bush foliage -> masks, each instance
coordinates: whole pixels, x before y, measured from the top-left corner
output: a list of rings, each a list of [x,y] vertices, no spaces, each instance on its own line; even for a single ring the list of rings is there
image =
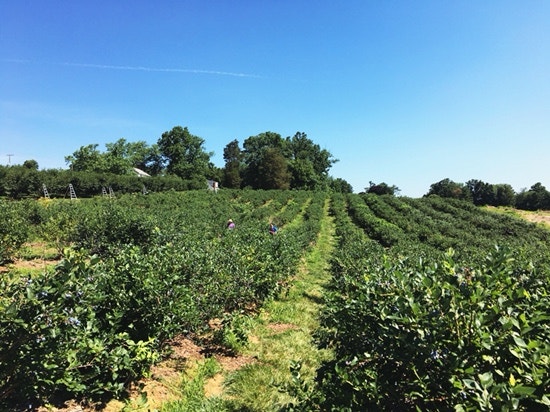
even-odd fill
[[[151,365],[162,357],[166,345],[177,335],[197,336],[208,330],[209,321],[218,317],[226,325],[217,338],[236,350],[246,341],[246,314],[289,286],[302,254],[316,241],[326,201],[330,200],[338,244],[330,262],[332,276],[316,341],[334,351],[334,357],[320,366],[314,385],[300,383],[298,362],[293,364],[299,400],[292,410],[538,410],[550,405],[550,368],[549,231],[504,214],[493,214],[464,201],[434,197],[415,199],[369,194],[331,194],[303,191],[256,191],[224,190],[217,193],[198,191],[119,195],[115,198],[0,201],[1,257],[4,263],[14,259],[24,243],[37,238],[55,247],[63,259],[54,267],[27,274],[9,270],[0,277],[0,407],[8,409],[25,402],[34,406],[60,398],[74,397],[96,400],[104,396],[122,396],[128,384],[147,374]],[[269,221],[282,228],[274,237],[268,233]],[[229,217],[237,224],[234,230],[225,228]]]
[[[355,219],[357,199],[332,198],[339,242],[331,267],[333,278],[317,339],[321,347],[334,349],[334,359],[324,363],[318,371],[316,386],[306,394],[300,410],[452,410],[463,411],[486,410],[542,410],[550,405],[550,316],[548,250],[548,231],[528,224],[484,212],[464,202],[438,199],[411,199],[379,198],[371,210],[389,220],[381,227],[388,228],[388,222],[397,225],[394,236],[401,240],[391,248],[375,234],[381,233]],[[392,217],[392,210],[408,214],[413,225],[397,213]],[[443,247],[455,246],[461,253]]]
[[[57,244],[69,245],[63,251],[63,260],[53,268],[26,276],[11,271],[1,277],[2,293],[0,299],[0,334],[3,344],[0,350],[0,403],[4,408],[25,401],[36,404],[65,396],[93,399],[103,396],[121,396],[128,384],[146,374],[152,364],[159,359],[167,342],[178,334],[196,335],[207,329],[209,320],[256,307],[283,289],[294,272],[299,258],[318,232],[325,197],[304,192],[286,193],[251,192],[216,194],[200,191],[77,201],[53,201],[40,203],[32,213],[25,213],[18,203],[10,203],[2,211],[23,222],[35,233],[46,234]],[[268,234],[268,222],[275,219],[283,229],[275,237]],[[238,226],[232,231],[225,229],[225,222],[230,215]]]

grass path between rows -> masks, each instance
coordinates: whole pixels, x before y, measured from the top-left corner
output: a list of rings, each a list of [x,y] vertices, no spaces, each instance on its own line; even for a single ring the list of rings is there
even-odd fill
[[[276,411],[293,399],[281,389],[291,382],[290,368],[293,362],[300,362],[302,366],[301,375],[306,379],[313,379],[317,368],[323,360],[328,359],[330,353],[317,349],[311,335],[318,327],[318,316],[323,303],[324,288],[330,277],[328,270],[328,260],[333,249],[334,224],[328,213],[328,200],[319,234],[316,242],[303,258],[295,279],[287,293],[266,304],[252,326],[249,336],[249,343],[243,352],[244,356],[252,356],[256,361],[226,376],[221,397],[230,400],[230,410],[263,411]]]

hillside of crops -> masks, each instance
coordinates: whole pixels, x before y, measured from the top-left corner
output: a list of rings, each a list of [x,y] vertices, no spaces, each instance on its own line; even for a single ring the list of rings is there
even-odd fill
[[[177,336],[199,336],[208,331],[212,318],[227,321],[244,311],[254,313],[267,299],[276,298],[293,281],[300,258],[314,245],[322,219],[335,219],[337,246],[331,260],[332,281],[326,294],[320,328],[314,339],[320,347],[333,349],[334,358],[319,367],[315,384],[302,389],[294,410],[537,410],[550,404],[550,301],[548,296],[550,231],[511,215],[491,212],[463,201],[434,197],[415,199],[367,194],[331,194],[322,192],[221,190],[217,193],[202,191],[175,192],[75,200],[0,201],[0,260],[5,270],[1,273],[0,314],[0,404],[4,409],[25,404],[33,407],[59,399],[100,399],[122,396],[128,385],[146,374],[165,354],[170,340]],[[19,270],[13,263],[23,258],[28,244],[45,243],[60,261],[39,270]],[[274,236],[267,231],[270,221],[280,228]],[[228,218],[236,222],[234,230],[227,227]],[[328,198],[331,217],[323,212]]]
[[[489,212],[463,202],[437,198],[410,199],[368,195],[332,196],[332,210],[337,226],[338,246],[332,260],[332,279],[317,340],[320,346],[333,348],[336,357],[318,370],[316,385],[307,395],[301,410],[472,410],[546,410],[550,404],[550,306],[549,292],[550,268],[549,233],[547,229],[511,216]]]

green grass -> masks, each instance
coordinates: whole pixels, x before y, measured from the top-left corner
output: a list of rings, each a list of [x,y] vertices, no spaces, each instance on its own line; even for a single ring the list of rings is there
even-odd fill
[[[35,242],[31,243],[27,243],[23,245],[19,253],[20,258],[24,260],[42,259],[45,260],[54,260],[59,258],[59,251],[55,248],[49,245],[44,242]]]
[[[183,376],[180,387],[181,395],[181,399],[176,401],[169,402],[162,405],[161,412],[199,412],[197,411],[211,412],[220,411],[222,407],[222,402],[219,398],[214,398],[207,400],[205,399],[204,388],[207,379],[214,377],[220,370],[220,366],[214,358],[207,358],[205,361],[198,364],[195,370],[188,371]]]

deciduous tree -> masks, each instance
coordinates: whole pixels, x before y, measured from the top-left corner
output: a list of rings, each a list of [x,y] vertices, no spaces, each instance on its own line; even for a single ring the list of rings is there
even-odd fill
[[[258,177],[260,184],[259,188],[264,189],[290,189],[290,174],[288,171],[287,162],[278,148],[267,148],[263,153],[262,159],[259,165],[258,172]]]
[[[495,193],[494,206],[514,206],[515,204],[516,193],[515,192],[511,185],[507,184],[495,184],[494,189]]]
[[[225,165],[223,173],[223,186],[229,188],[240,188],[242,180],[241,175],[242,161],[243,155],[239,146],[238,140],[234,139],[232,142],[228,143],[224,149],[223,157],[225,161]]]
[[[204,146],[204,140],[197,136],[192,135],[186,127],[176,126],[172,130],[163,133],[157,144],[168,173],[178,176],[186,180],[195,182],[196,185],[204,186],[204,181],[207,177],[209,168],[211,153],[205,151]]]
[[[460,199],[468,199],[468,190],[463,184],[459,183],[453,181],[448,178],[442,180],[431,185],[429,191],[425,196],[436,195],[442,197],[446,197]]]
[[[516,197],[516,206],[521,209],[528,210],[550,210],[550,194],[542,184],[539,182],[532,186],[528,191],[521,191]]]
[[[91,144],[81,147],[71,155],[65,157],[65,161],[69,166],[71,170],[76,171],[101,172],[105,172],[106,167],[105,162],[105,158],[98,149],[98,144]]]
[[[495,198],[495,194],[493,185],[484,182],[480,180],[472,179],[465,183],[465,186],[470,193],[472,201],[476,205],[493,205]]]
[[[263,187],[263,183],[258,180],[260,173],[260,168],[266,169],[261,163],[266,160],[265,151],[269,149],[276,149],[277,153],[285,160],[287,171],[290,177],[290,187],[294,189],[304,189],[309,190],[324,189],[328,187],[328,172],[330,168],[336,161],[329,152],[313,142],[305,133],[298,132],[292,137],[283,138],[278,133],[266,132],[255,136],[251,136],[243,142],[243,159],[245,166],[244,184],[254,188]]]
[[[274,156],[273,152],[268,156],[266,156],[266,151],[275,149],[278,154],[275,159],[276,164],[284,161],[284,165],[285,173],[288,173],[288,166],[286,165],[288,152],[287,141],[282,138],[280,134],[268,131],[255,136],[251,136],[243,142],[243,160],[245,164],[244,185],[253,188],[264,188],[266,184],[262,180],[269,176],[264,175],[271,169],[273,165],[263,165],[263,161],[273,161]],[[279,170],[283,167],[280,163],[278,168]]]
[[[321,149],[321,147],[308,138],[306,134],[302,132],[297,132],[292,138],[288,137],[286,138],[289,155],[289,170],[292,176],[291,184],[292,188],[313,190],[317,189],[321,189],[327,186],[328,172],[330,168],[337,160],[325,149]]]
[[[31,159],[29,160],[25,160],[23,164],[23,167],[33,170],[38,170],[39,168],[38,162],[35,160]]]
[[[379,195],[386,195],[384,194],[392,195],[396,195],[400,190],[397,186],[393,185],[391,186],[384,182],[377,184],[371,181],[369,183],[369,187],[364,189],[367,193],[371,193]]]
[[[353,193],[353,189],[352,185],[345,180],[341,178],[335,178],[329,177],[328,183],[331,190],[338,193]]]

